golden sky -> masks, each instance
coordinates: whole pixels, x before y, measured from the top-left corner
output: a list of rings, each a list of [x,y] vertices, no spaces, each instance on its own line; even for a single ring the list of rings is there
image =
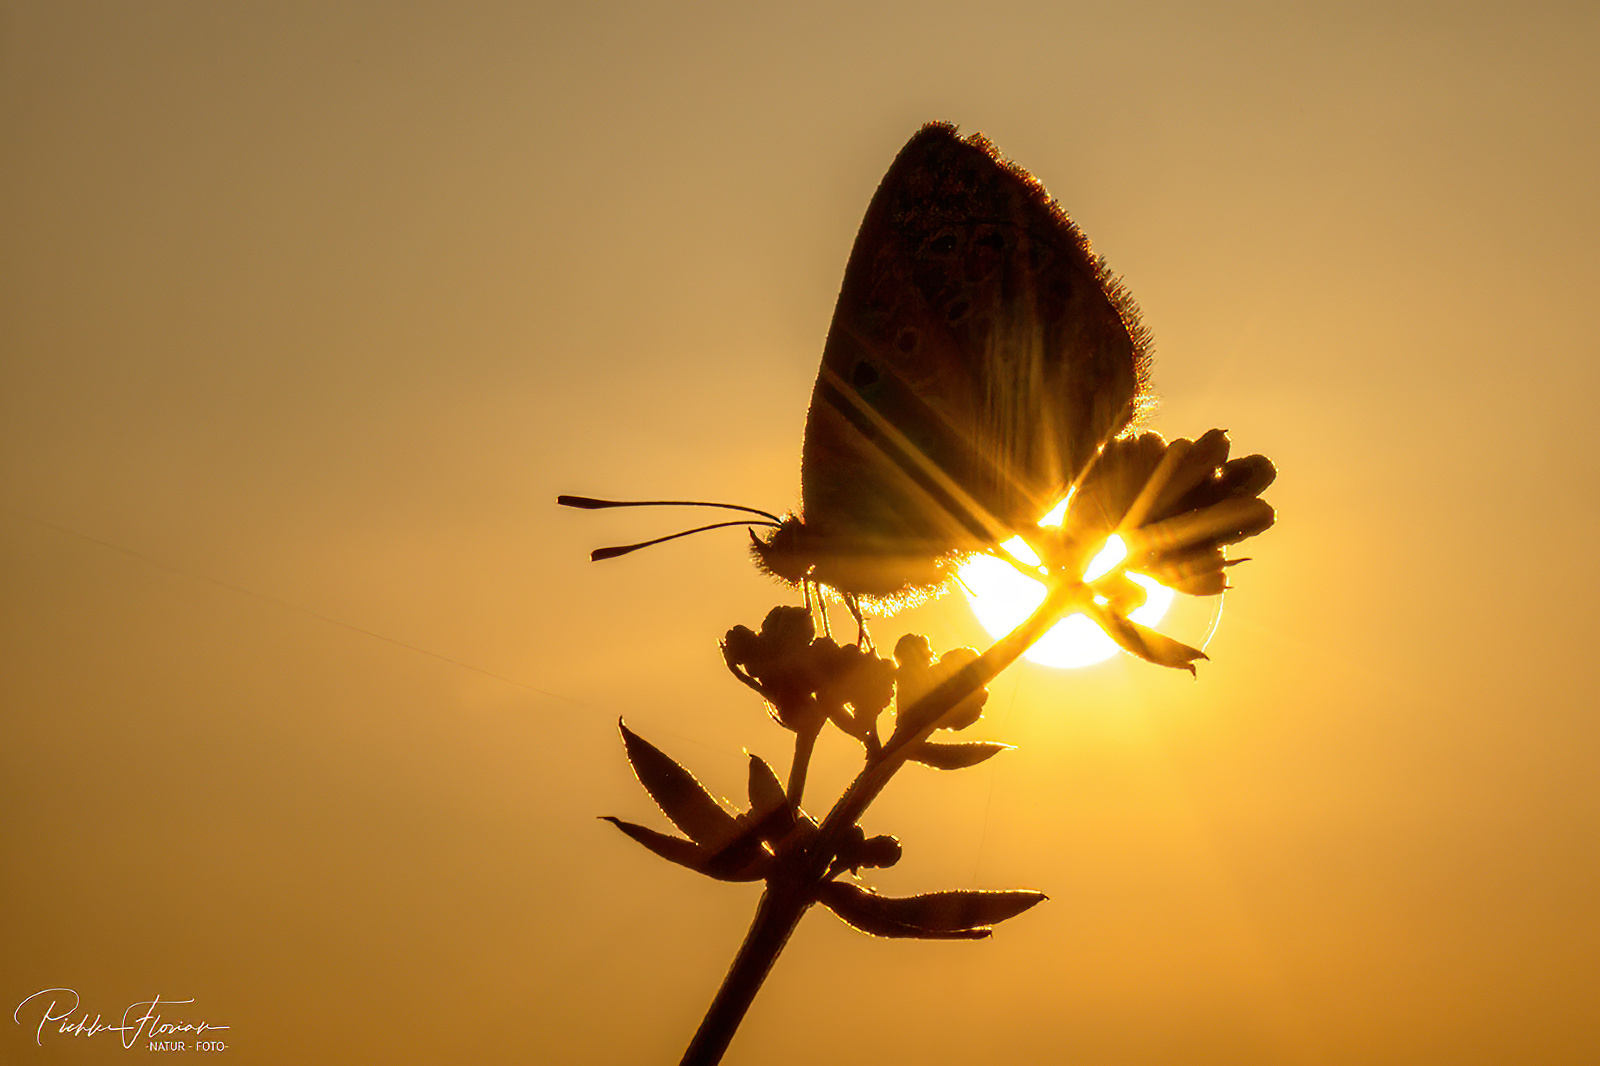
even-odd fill
[[[804,414],[847,252],[875,183],[908,135],[935,117],[984,133],[1045,182],[1129,285],[1155,338],[1156,429],[1189,437],[1216,426],[1278,462],[1277,527],[1251,545],[1198,681],[1124,657],[1078,672],[1019,665],[996,682],[979,734],[1019,748],[958,774],[911,768],[867,815],[865,829],[901,837],[905,861],[871,880],[887,892],[1031,886],[1052,898],[980,943],[870,941],[819,909],[805,919],[734,1043],[728,1063],[1572,1063],[1599,1054],[1600,694],[1593,669],[1600,454],[1590,434],[1599,376],[1600,9],[1591,4],[706,4],[51,2],[0,7],[0,657],[0,1063],[127,1062],[116,1032],[72,1038],[5,1018],[34,991],[64,986],[109,1020],[156,994],[224,1030],[226,1063],[676,1062],[748,924],[757,888],[713,883],[651,857],[594,816],[666,826],[629,772],[615,726],[619,715],[726,796],[742,792],[747,749],[783,764],[789,739],[722,667],[716,640],[797,596],[757,574],[735,529],[591,566],[588,549],[681,529],[667,513],[562,511],[556,493],[724,499],[779,511],[795,505]],[[877,624],[881,644],[914,630],[944,647],[984,640],[959,596]],[[807,797],[822,807],[854,770],[838,734],[824,743]]]

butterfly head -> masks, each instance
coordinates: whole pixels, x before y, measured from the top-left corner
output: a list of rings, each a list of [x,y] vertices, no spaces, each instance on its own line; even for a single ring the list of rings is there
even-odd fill
[[[908,545],[863,533],[822,530],[807,524],[804,520],[790,514],[762,539],[751,530],[751,555],[759,569],[792,586],[812,582],[889,609],[925,598],[925,594],[942,586],[955,571],[958,556],[924,544]]]
[[[788,514],[764,539],[750,529],[752,558],[760,570],[788,584],[797,585],[812,579],[817,560],[818,547],[815,538],[800,518]]]

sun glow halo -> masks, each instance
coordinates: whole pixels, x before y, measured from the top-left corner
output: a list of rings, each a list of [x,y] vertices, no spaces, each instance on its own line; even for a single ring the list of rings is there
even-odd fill
[[[1042,603],[1046,592],[1044,582],[1033,579],[1002,559],[981,555],[971,559],[959,569],[959,577],[975,616],[991,637],[998,638],[1012,631]],[[1103,661],[1117,654],[1118,645],[1082,613],[1069,616],[1050,630],[1025,653],[1027,660],[1058,668],[1077,668]],[[1130,573],[1129,578],[1148,589],[1147,601],[1127,617],[1143,625],[1154,626],[1165,615],[1174,598],[1173,591],[1143,575]],[[1085,577],[1090,580],[1108,573],[1126,557],[1127,549],[1120,537],[1112,536],[1086,569]],[[1037,556],[1021,537],[1013,537],[1000,547],[1028,567],[1041,565]],[[1039,526],[1060,525],[1071,497],[1066,498],[1045,516]]]

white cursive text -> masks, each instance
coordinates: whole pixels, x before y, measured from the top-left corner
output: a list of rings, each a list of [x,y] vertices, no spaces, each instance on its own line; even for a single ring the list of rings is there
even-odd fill
[[[22,1025],[21,1012],[32,1000],[44,1004],[36,1030],[36,1044],[42,1045],[42,1032],[47,1025],[57,1024],[59,1034],[69,1036],[92,1036],[104,1031],[121,1033],[123,1046],[131,1049],[147,1026],[150,1037],[186,1032],[198,1033],[230,1027],[201,1021],[164,1021],[156,1006],[163,1004],[172,1005],[191,1004],[193,999],[163,1000],[159,995],[148,1001],[135,1002],[125,1009],[119,1025],[104,1024],[99,1013],[91,1021],[87,1009],[75,1023],[72,1019],[78,1012],[80,997],[75,990],[68,988],[45,988],[25,998],[14,1011],[14,1021]]]

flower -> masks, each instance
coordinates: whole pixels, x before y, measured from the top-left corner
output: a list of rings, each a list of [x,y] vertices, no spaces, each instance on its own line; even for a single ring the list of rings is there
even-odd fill
[[[1128,619],[1128,614],[1143,603],[1147,591],[1128,577],[1130,571],[1144,574],[1177,591],[1199,596],[1221,594],[1228,586],[1224,570],[1244,559],[1227,559],[1223,549],[1266,530],[1276,521],[1272,507],[1258,497],[1275,479],[1275,466],[1261,454],[1229,460],[1230,443],[1225,432],[1213,429],[1196,440],[1178,439],[1169,443],[1153,432],[1110,442],[1076,488],[1061,528],[1041,530],[1041,556],[1054,577],[1082,583],[1085,612],[1122,647],[1145,660],[1194,672],[1193,662],[1205,654]],[[1120,545],[1125,555],[1101,574],[1089,570],[1091,563],[1100,564],[1104,547]]]
[[[893,663],[853,644],[840,646],[827,637],[814,641],[813,652],[817,675],[816,699],[826,716],[848,734],[871,746],[876,746],[876,720],[893,698],[896,672]]]
[[[759,634],[743,626],[736,626],[727,633],[722,645],[725,662],[736,677],[763,696],[774,718],[784,727],[800,732],[814,732],[821,727],[822,715],[813,696],[815,685],[811,649],[816,631],[809,612],[804,607],[774,607],[762,622]]]
[[[910,735],[928,723],[915,714],[916,705],[941,683],[979,657],[972,648],[955,648],[935,659],[928,639],[920,634],[906,634],[897,643],[893,652],[897,665],[895,677],[896,736]],[[987,689],[980,688],[939,716],[937,728],[962,729],[978,721],[988,696]]]
[[[856,645],[839,646],[831,637],[817,638],[810,612],[803,607],[781,606],[770,610],[758,633],[740,625],[727,632],[722,646],[725,662],[736,677],[762,695],[779,724],[798,732],[816,732],[825,720],[833,720],[843,731],[867,743],[878,715],[888,706],[893,692],[894,664]]]

